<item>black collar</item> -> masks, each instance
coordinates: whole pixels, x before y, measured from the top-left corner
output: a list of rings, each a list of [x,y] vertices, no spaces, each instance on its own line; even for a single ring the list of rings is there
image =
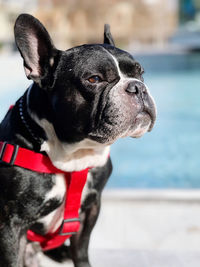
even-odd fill
[[[32,141],[38,145],[36,146],[41,146],[42,143],[47,139],[44,131],[31,117],[28,110],[27,102],[28,90],[31,90],[31,88],[29,88],[20,99],[16,102],[16,106],[17,106],[20,118],[28,133],[31,138]]]

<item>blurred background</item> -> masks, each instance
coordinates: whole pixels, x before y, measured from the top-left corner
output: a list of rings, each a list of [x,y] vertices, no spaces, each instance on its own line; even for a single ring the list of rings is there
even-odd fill
[[[98,232],[107,231],[107,238],[111,234],[106,230],[110,225],[107,220],[112,209],[113,217],[118,216],[119,221],[113,221],[112,225],[116,225],[114,235],[107,239],[107,246],[110,250],[112,247],[131,249],[167,249],[178,248],[200,250],[200,213],[199,205],[200,195],[198,189],[200,189],[200,100],[200,0],[194,0],[78,0],[0,0],[0,119],[2,119],[6,111],[24,91],[30,83],[25,77],[21,59],[14,44],[13,27],[16,17],[21,13],[31,13],[41,20],[48,30],[57,48],[64,50],[73,46],[85,43],[101,43],[103,39],[103,31],[104,23],[109,23],[117,47],[127,50],[142,64],[145,70],[144,79],[157,103],[158,117],[154,129],[143,137],[139,139],[126,138],[118,141],[112,146],[111,155],[113,160],[114,170],[111,178],[108,183],[104,199],[107,204],[107,210],[103,214],[96,228]],[[124,209],[122,201],[116,210],[113,205],[118,199],[123,200],[135,210],[131,219],[132,224],[133,234],[125,230],[128,224],[119,224],[120,218],[124,216],[120,206]],[[94,247],[105,249],[105,245],[99,234],[94,241]],[[116,237],[123,228],[123,238]],[[169,220],[168,229],[165,222]],[[104,223],[105,229],[101,228]]]

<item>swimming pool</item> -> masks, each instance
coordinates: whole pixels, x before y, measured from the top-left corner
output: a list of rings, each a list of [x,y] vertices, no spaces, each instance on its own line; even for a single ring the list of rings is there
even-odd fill
[[[144,56],[138,56],[140,62],[142,62],[146,70],[145,81],[156,101],[158,112],[158,119],[152,132],[145,135],[139,139],[126,138],[118,141],[112,146],[111,152],[114,168],[112,176],[107,184],[107,188],[200,188],[200,54],[193,54],[191,55],[186,55]],[[14,58],[0,58],[0,69],[2,76],[0,80],[0,119],[5,111],[16,99],[31,82],[26,80],[21,66],[22,62],[16,55]]]

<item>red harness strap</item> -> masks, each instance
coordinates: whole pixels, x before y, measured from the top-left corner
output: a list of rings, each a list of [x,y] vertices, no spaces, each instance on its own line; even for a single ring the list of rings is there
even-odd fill
[[[0,162],[3,162],[5,164],[17,166],[34,171],[42,173],[51,173],[53,174],[60,173],[64,174],[67,187],[67,192],[65,198],[65,202],[64,219],[62,224],[55,232],[44,235],[40,235],[28,229],[27,236],[28,240],[39,242],[43,250],[47,250],[55,248],[61,245],[72,235],[78,232],[80,226],[79,211],[81,203],[81,198],[83,189],[86,182],[88,172],[88,168],[84,170],[80,171],[72,172],[65,172],[60,170],[53,166],[53,165],[48,157],[40,153],[36,153],[33,151],[23,148],[22,148],[17,145],[8,144],[7,142],[0,142]]]

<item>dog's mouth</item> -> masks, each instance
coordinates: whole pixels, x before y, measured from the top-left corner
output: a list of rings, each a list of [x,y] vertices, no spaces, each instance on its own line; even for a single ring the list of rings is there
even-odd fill
[[[152,129],[155,122],[155,119],[153,119],[150,113],[142,111],[144,112],[139,113],[136,117],[134,123],[134,127],[132,128],[127,136],[133,137],[134,138],[138,138],[142,136],[147,132],[150,132]]]
[[[102,144],[110,145],[114,143],[117,139],[121,138],[128,137],[138,138],[142,136],[147,132],[151,131],[155,123],[156,117],[156,113],[153,109],[152,111],[143,111],[138,114],[132,122],[132,124],[129,120],[129,123],[125,125],[120,124],[116,124],[115,120],[113,123],[109,120],[106,120],[102,122],[99,129],[96,129],[88,135],[89,138],[98,142]]]
[[[154,103],[153,99],[151,99],[151,102],[149,106],[144,106],[144,112],[145,112],[149,115],[151,122],[149,126],[148,132],[150,132],[153,128],[156,120],[157,112],[156,107]]]

